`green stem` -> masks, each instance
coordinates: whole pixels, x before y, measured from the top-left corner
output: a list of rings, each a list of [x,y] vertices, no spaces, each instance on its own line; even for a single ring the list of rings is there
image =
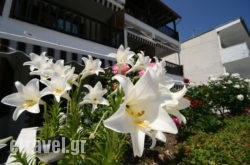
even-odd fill
[[[104,118],[107,113],[107,111],[104,113],[103,114],[95,129],[93,133],[94,135],[96,133],[100,125]]]

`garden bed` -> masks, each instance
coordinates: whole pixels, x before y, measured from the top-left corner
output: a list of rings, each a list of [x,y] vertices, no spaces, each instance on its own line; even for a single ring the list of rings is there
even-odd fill
[[[250,164],[250,137],[250,115],[245,114],[238,116],[231,116],[223,120],[224,123],[222,127],[215,132],[201,132],[192,135],[182,136],[181,140],[179,135],[166,134],[167,138],[167,143],[158,143],[156,147],[152,150],[146,149],[144,155],[140,158],[134,158],[129,151],[124,164],[133,165],[174,165],[197,164],[214,164],[218,165],[227,164],[237,164],[246,165]]]

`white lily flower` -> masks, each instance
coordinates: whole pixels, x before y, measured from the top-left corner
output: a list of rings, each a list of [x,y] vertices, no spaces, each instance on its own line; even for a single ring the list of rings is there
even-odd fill
[[[53,63],[51,58],[50,60],[47,56],[46,58],[46,52],[42,52],[40,56],[34,53],[30,53],[30,57],[31,61],[24,62],[23,65],[30,65],[30,71],[31,69],[30,75],[39,75],[42,79],[46,79],[50,77],[52,73],[51,74],[51,70]]]
[[[94,74],[98,75],[100,71],[101,72],[105,72],[104,71],[101,67],[101,63],[100,59],[97,59],[93,60],[92,56],[89,55],[88,57],[90,58],[82,57],[83,62],[84,60],[85,67],[81,74],[82,74],[82,79],[90,75]]]
[[[177,129],[176,126],[169,115],[162,108],[161,110],[161,105],[164,101],[166,97],[159,92],[158,85],[154,78],[149,72],[152,72],[148,69],[142,76],[134,86],[130,79],[124,76],[120,75],[113,76],[115,77],[113,78],[118,80],[123,88],[125,95],[124,102],[120,106],[118,110],[110,117],[104,121],[105,127],[109,128],[117,132],[126,133],[131,133],[134,156],[142,156],[144,145],[145,134],[149,134],[153,130],[172,133],[177,133]]]
[[[190,101],[187,99],[183,98],[187,90],[188,89],[184,86],[181,91],[175,92],[171,92],[171,93],[173,100],[166,100],[163,107],[168,113],[176,117],[182,122],[185,124],[186,122],[186,118],[180,112],[180,110],[184,109],[190,106]]]
[[[15,82],[15,85],[17,89],[17,93],[14,93],[4,97],[1,101],[2,103],[7,105],[16,107],[16,108],[13,114],[13,120],[17,120],[20,114],[26,110],[31,113],[39,113],[40,111],[39,107],[39,103],[42,103],[41,98],[41,94],[39,90],[39,80],[37,79],[33,79],[29,81],[25,87],[22,83],[21,83],[18,81]]]
[[[53,75],[58,76],[66,77],[65,76],[66,73],[68,73],[66,72],[72,68],[68,65],[64,65],[64,60],[57,60],[55,64],[52,65],[52,71],[54,72]]]
[[[24,62],[23,64],[24,66],[26,65],[30,65],[30,70],[33,71],[36,69],[40,69],[43,65],[44,67],[44,63],[46,63],[50,60],[49,59],[46,55],[46,52],[42,52],[41,55],[38,55],[34,53],[30,53],[30,57],[31,61]]]
[[[131,64],[129,65],[133,66],[133,62],[134,62],[132,57],[136,54],[132,51],[131,52],[129,47],[128,46],[125,50],[122,44],[119,48],[118,47],[117,53],[111,53],[107,56],[110,56],[116,58],[117,62],[118,67],[119,66],[123,66],[125,64]]]
[[[149,56],[145,56],[143,51],[140,51],[142,52],[137,54],[138,56],[138,58],[135,64],[127,73],[134,71],[142,70],[147,68],[149,65],[151,61],[150,57]]]
[[[42,90],[42,96],[48,95],[50,94],[54,95],[57,101],[58,102],[59,102],[61,97],[66,98],[64,99],[70,100],[70,98],[67,92],[68,91],[72,88],[71,87],[69,83],[68,83],[66,78],[64,77],[57,76],[53,76],[50,81],[48,80],[41,80],[41,82],[47,86],[47,87]]]
[[[78,75],[74,73],[75,71],[75,67],[71,67],[73,68],[68,69],[65,74],[66,79],[68,83],[72,85],[72,84],[76,84],[74,85],[78,86],[78,83],[76,81],[78,77]]]
[[[82,104],[88,103],[92,104],[92,112],[94,112],[97,107],[98,104],[106,105],[110,105],[109,104],[108,100],[107,100],[102,96],[107,93],[107,91],[105,88],[103,91],[102,85],[99,81],[94,87],[94,88],[89,85],[84,85],[84,87],[86,87],[89,91],[89,93],[84,97],[82,102],[79,103]]]
[[[171,89],[174,85],[174,83],[173,79],[169,78],[166,74],[166,70],[165,68],[166,64],[165,61],[159,61],[156,57],[155,60],[155,64],[152,68],[156,76],[156,78],[159,84],[160,88],[160,90],[167,90]]]
[[[53,76],[57,76],[66,77],[68,83],[72,85],[73,84],[78,85],[76,81],[76,80],[78,77],[78,75],[74,73],[75,71],[75,67],[72,67],[68,65],[64,65],[64,60],[57,60],[55,64],[52,65]]]
[[[166,142],[166,137],[164,133],[160,131],[156,131],[154,130],[150,132],[147,132],[147,135],[151,137],[152,141],[152,143],[150,147],[151,149],[155,147],[157,141],[155,140],[157,139],[163,142]]]

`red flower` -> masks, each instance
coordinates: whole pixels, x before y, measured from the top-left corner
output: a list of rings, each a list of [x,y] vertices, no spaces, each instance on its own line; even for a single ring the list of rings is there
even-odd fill
[[[187,84],[191,82],[190,81],[188,78],[184,78],[183,81],[183,82]]]
[[[195,108],[203,104],[202,100],[196,99],[187,98],[189,101],[190,99],[190,106],[191,108]]]

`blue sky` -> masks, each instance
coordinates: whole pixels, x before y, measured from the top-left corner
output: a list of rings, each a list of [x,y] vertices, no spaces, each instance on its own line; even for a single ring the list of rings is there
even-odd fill
[[[172,9],[179,14],[182,18],[177,25],[177,29],[180,37],[180,41],[182,42],[186,40],[224,24],[237,18],[242,17],[245,22],[249,30],[250,28],[250,0],[161,0],[166,4]]]

